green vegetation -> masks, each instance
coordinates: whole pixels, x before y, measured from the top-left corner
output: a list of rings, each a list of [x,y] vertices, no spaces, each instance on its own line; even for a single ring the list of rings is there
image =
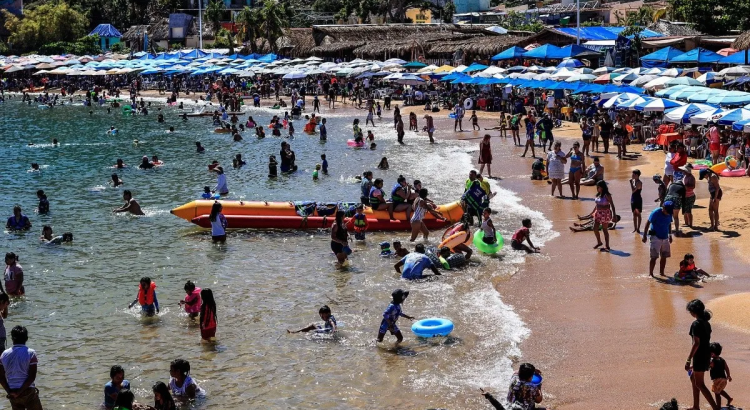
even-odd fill
[[[85,49],[86,42],[81,42],[81,38],[87,34],[89,29],[89,22],[85,15],[77,11],[64,2],[51,2],[29,9],[25,9],[25,15],[20,18],[3,10],[5,29],[11,33],[8,39],[8,47],[15,52],[26,52],[34,50],[41,50],[41,47],[46,45],[53,46],[53,43],[61,43],[56,45],[62,48],[62,43],[73,44],[78,44]]]
[[[733,30],[739,30],[743,31],[750,30],[750,0],[669,0],[666,14],[669,18],[692,23],[696,29],[706,34],[717,35],[725,34]]]

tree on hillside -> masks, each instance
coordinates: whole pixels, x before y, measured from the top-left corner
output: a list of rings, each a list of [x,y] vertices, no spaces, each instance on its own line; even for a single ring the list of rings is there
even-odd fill
[[[221,28],[221,23],[225,9],[224,1],[220,0],[211,0],[208,4],[205,11],[205,17],[212,25],[214,35],[218,34],[218,33]]]
[[[669,0],[669,6],[671,13],[671,18],[692,23],[696,29],[704,33],[715,35],[725,34],[732,30],[739,30],[744,31],[750,29],[750,1],[746,0]]]
[[[284,35],[284,28],[289,27],[289,22],[292,16],[293,10],[287,7],[286,3],[275,0],[265,0],[261,12],[261,19],[262,23],[260,27],[263,34],[270,48],[276,52],[276,40]]]
[[[252,9],[246,6],[237,15],[235,20],[240,26],[238,37],[242,42],[249,43],[251,50],[254,54],[257,50],[257,40],[263,37],[263,33],[261,29],[262,20],[261,9],[255,8]]]
[[[47,3],[33,8],[26,9],[23,17],[18,17],[3,10],[5,18],[5,28],[11,33],[8,42],[13,50],[23,52],[36,50],[43,45],[59,41],[74,42],[88,33],[89,22],[86,16],[70,7],[68,3],[60,1]]]

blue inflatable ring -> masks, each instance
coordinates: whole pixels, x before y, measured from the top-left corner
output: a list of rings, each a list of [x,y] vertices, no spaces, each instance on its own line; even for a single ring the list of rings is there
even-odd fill
[[[428,319],[423,319],[416,322],[412,325],[412,332],[419,337],[429,338],[439,336],[446,336],[450,334],[454,328],[454,324],[450,320],[442,318],[426,318]]]
[[[496,244],[488,244],[483,241],[484,236],[484,232],[480,230],[475,232],[473,240],[473,245],[480,251],[487,254],[492,254],[496,253],[501,250],[504,244],[504,240],[500,232],[496,231]]]

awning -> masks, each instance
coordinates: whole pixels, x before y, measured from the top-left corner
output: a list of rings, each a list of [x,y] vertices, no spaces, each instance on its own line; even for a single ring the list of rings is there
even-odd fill
[[[661,47],[675,45],[684,43],[684,42],[687,37],[673,37],[673,38],[654,40],[643,40],[643,45],[653,47]]]

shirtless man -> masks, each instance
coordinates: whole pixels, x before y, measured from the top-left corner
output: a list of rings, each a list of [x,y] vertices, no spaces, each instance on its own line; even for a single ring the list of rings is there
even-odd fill
[[[423,117],[426,121],[426,125],[427,131],[430,141],[430,143],[434,143],[433,135],[435,130],[433,119],[432,115],[427,114]]]
[[[124,190],[123,195],[123,199],[126,203],[125,205],[119,208],[113,210],[113,213],[128,212],[135,215],[145,215],[136,199],[133,198],[130,190]]]

